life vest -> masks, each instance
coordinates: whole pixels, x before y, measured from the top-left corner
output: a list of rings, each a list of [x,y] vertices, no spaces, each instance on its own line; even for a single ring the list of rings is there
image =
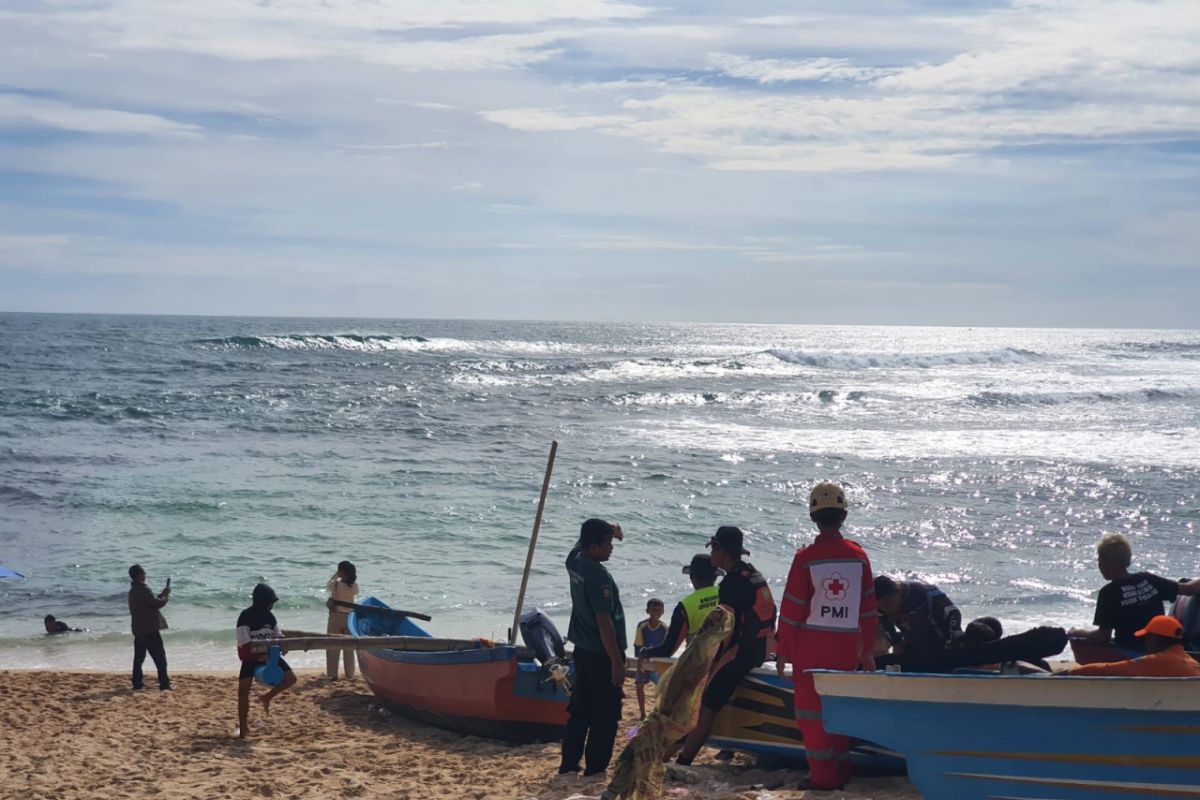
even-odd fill
[[[719,594],[716,586],[709,586],[697,590],[680,601],[687,615],[688,631],[688,641],[698,633],[703,622],[707,617],[719,604]]]
[[[752,611],[760,622],[757,638],[769,638],[773,635],[776,618],[777,607],[766,580],[759,571],[755,570],[744,562],[739,562],[735,569],[738,574],[746,579],[755,590],[755,601]]]

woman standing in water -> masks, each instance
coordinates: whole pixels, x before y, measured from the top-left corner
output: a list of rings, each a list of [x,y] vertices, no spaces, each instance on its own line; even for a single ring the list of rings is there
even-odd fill
[[[327,584],[330,594],[327,604],[329,610],[327,633],[349,635],[348,621],[349,608],[337,605],[334,601],[353,602],[358,594],[357,577],[355,565],[348,561],[341,561],[337,566],[337,570]],[[344,675],[349,679],[354,677],[356,653],[351,649],[340,650],[332,649],[326,651],[327,659],[327,674],[331,680],[337,680],[339,655],[344,657]]]

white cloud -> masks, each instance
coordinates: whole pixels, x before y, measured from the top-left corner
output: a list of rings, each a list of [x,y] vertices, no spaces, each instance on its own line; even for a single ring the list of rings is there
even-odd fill
[[[591,130],[600,134],[644,141],[661,152],[698,159],[717,170],[825,172],[938,169],[990,154],[998,148],[1053,144],[1157,142],[1200,135],[1200,19],[1190,0],[1170,0],[1150,6],[1125,0],[1094,2],[1048,0],[1014,5],[981,15],[942,19],[940,24],[958,32],[969,49],[937,62],[918,61],[882,68],[847,57],[763,58],[717,51],[706,54],[706,69],[786,90],[767,93],[739,87],[705,87],[666,82],[642,87],[614,84],[608,94],[609,106],[495,109],[484,114],[487,119],[524,132]],[[811,20],[774,18],[750,22],[767,27],[812,24]],[[819,82],[830,87],[816,92],[788,84]]]
[[[456,108],[449,104],[431,101],[418,101],[393,99],[380,97],[375,99],[375,102],[384,105],[399,105],[428,110],[453,110]]]
[[[557,132],[576,131],[594,128],[610,128],[615,130],[632,122],[632,118],[612,115],[590,115],[582,114],[572,115],[553,108],[514,108],[484,111],[479,112],[483,118],[519,131],[532,132]]]
[[[443,150],[455,148],[464,148],[471,147],[471,143],[444,141],[425,141],[423,142],[391,143],[381,144],[361,144],[343,145],[342,149],[353,151],[398,151],[421,150]]]
[[[68,243],[69,237],[62,235],[10,235],[0,233],[0,252],[9,253],[17,251],[24,251],[59,247]]]
[[[858,66],[844,58],[816,58],[800,60],[772,59],[757,59],[735,54],[713,53],[707,59],[708,67],[731,77],[753,80],[763,84],[770,84],[803,81],[866,81],[888,74],[893,71],[877,68]]]
[[[125,135],[194,135],[200,130],[197,126],[173,121],[157,115],[110,109],[81,107],[54,100],[15,94],[0,94],[0,127],[36,126],[83,133]]]
[[[493,296],[498,262],[509,278],[563,265],[564,284],[595,290],[574,272],[604,274],[606,281],[661,285],[731,263],[766,281],[830,263],[873,278],[935,267],[987,281],[1027,262],[1084,273],[1094,264],[1194,265],[1195,240],[1185,219],[1157,229],[1145,222],[1196,205],[1200,162],[1186,143],[1200,139],[1200,22],[1193,0],[1012,0],[1008,5],[830,4],[769,2],[748,13],[733,3],[653,7],[618,1],[332,0],[93,0],[82,3],[27,4],[0,12],[0,41],[10,93],[0,98],[0,127],[75,131],[70,137],[21,136],[0,151],[0,167],[48,178],[36,202],[0,206],[6,234],[27,236],[22,257],[43,265],[59,252],[62,270],[203,273],[219,260],[222,274],[285,275],[301,251],[307,273],[385,274],[396,265],[436,272],[453,263],[457,282]],[[63,243],[35,243],[46,230],[65,231]],[[87,237],[100,229],[114,233],[103,245]],[[183,255],[196,240],[220,245]]]

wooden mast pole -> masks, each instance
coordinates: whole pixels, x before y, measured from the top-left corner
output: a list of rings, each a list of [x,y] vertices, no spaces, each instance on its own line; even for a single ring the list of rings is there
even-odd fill
[[[538,506],[533,527],[512,626],[509,631],[509,645],[515,643],[530,573],[546,499],[549,487],[558,444],[556,440],[552,442],[550,449]]]

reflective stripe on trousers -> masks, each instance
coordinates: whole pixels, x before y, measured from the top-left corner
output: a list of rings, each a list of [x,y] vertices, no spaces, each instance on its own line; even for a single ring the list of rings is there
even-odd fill
[[[849,756],[850,740],[847,736],[827,732],[823,727],[820,698],[816,691],[813,676],[803,670],[802,664],[793,674],[796,720],[805,744],[811,780],[814,788],[841,788],[850,778],[851,772]]]

